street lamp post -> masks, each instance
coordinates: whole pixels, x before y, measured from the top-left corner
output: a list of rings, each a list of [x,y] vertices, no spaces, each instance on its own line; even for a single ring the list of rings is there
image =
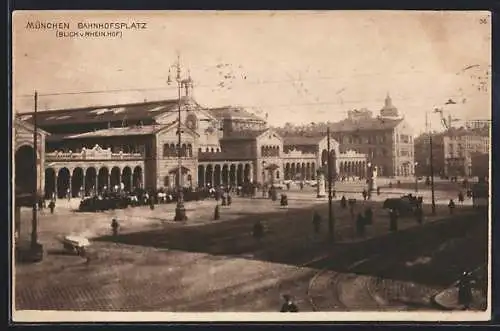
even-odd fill
[[[418,162],[414,162],[414,168],[415,184],[415,192],[418,193],[418,178],[416,170],[418,165]]]
[[[331,161],[331,151],[330,134],[330,130],[328,126],[327,131],[327,147],[328,153],[327,162],[328,184],[328,203],[329,219],[328,217],[329,223],[329,233],[332,243],[335,239],[334,234],[334,220],[332,200],[333,200],[332,189],[332,177],[333,171]]]
[[[372,198],[371,197],[371,195],[373,188],[373,178],[372,163],[370,162],[367,163],[368,179],[368,199]]]
[[[34,145],[33,150],[33,159],[35,164],[34,169],[34,179],[32,197],[32,218],[31,245],[31,260],[34,262],[42,261],[43,257],[43,247],[38,241],[38,213],[37,209],[38,195],[38,171],[39,161],[41,163],[38,156],[38,127],[37,118],[38,94],[35,90],[34,99],[34,107],[33,124],[34,128],[33,133],[33,141]],[[22,174],[18,174],[16,175],[22,176]]]
[[[186,221],[187,219],[185,207],[184,207],[182,179],[182,155],[181,140],[182,136],[181,123],[181,91],[182,87],[188,88],[192,83],[191,76],[186,79],[181,79],[181,69],[179,55],[177,61],[174,65],[170,66],[175,68],[176,72],[175,80],[177,84],[178,92],[178,125],[177,129],[178,141],[177,153],[178,163],[177,186],[178,190],[177,203],[175,213],[174,221]],[[169,68],[168,82],[169,86],[172,82],[172,81]]]
[[[262,161],[262,185],[263,195],[265,198],[266,192],[266,169],[265,171],[266,165],[266,160]]]
[[[435,193],[434,180],[434,170],[433,149],[433,134],[431,130],[429,129],[430,127],[428,119],[428,115],[426,111],[425,116],[426,114],[426,125],[429,136],[429,140],[430,156],[429,154],[430,162],[430,174],[431,184],[432,214],[435,215],[436,213]]]

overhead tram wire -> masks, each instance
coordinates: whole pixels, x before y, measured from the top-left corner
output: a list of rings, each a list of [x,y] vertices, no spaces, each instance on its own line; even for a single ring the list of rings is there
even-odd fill
[[[174,88],[167,86],[161,86],[163,87],[140,88],[120,89],[104,90],[86,91],[72,92],[50,93],[39,94],[39,97],[50,96],[60,96],[69,95],[90,94],[109,93],[126,92],[135,92],[161,90],[168,90]],[[318,77],[278,80],[262,80],[251,81],[238,79],[238,83],[242,83],[246,85],[259,85],[283,83],[302,82],[307,81],[334,80],[340,80],[346,77],[338,76],[322,76]],[[349,75],[349,78],[361,76],[373,76],[378,74],[372,73],[362,73],[358,74]],[[195,85],[196,88],[213,88],[217,86],[213,84],[209,85],[203,84]],[[32,94],[22,94],[17,97],[28,97],[32,98]],[[395,74],[399,75],[402,74],[419,73],[417,72],[408,72],[406,73],[403,72]],[[226,81],[230,81],[230,79],[222,78],[219,83]],[[233,82],[228,83],[232,84]],[[224,88],[219,89],[223,90]]]

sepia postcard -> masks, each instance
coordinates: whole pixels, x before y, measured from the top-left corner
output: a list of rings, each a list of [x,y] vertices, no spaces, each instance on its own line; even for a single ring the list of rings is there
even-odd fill
[[[12,216],[12,316],[14,322],[180,321],[489,321],[491,312],[490,243],[491,18],[490,12],[418,11],[15,11],[12,17]]]

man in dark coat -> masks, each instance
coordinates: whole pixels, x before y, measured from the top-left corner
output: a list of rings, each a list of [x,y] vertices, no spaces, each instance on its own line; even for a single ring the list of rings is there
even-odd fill
[[[365,216],[364,214],[365,219],[365,223],[368,225],[371,225],[373,222],[373,211],[371,207],[367,207],[365,210]]]
[[[315,234],[319,234],[321,225],[321,217],[317,211],[315,211],[313,215],[313,226]]]
[[[364,237],[365,233],[365,220],[362,214],[360,213],[359,212],[356,221],[356,228],[358,237]]]
[[[448,206],[450,214],[451,215],[453,215],[455,207],[455,204],[453,200],[451,198],[448,205]]]
[[[459,291],[458,296],[460,306],[461,305],[463,305],[463,309],[469,309],[472,301],[472,281],[470,273],[464,272],[463,273],[458,283],[458,287]]]
[[[340,201],[341,207],[341,208],[345,209],[347,206],[347,201],[345,196],[343,195]]]
[[[397,211],[393,209],[391,209],[389,214],[390,220],[390,231],[392,232],[396,232],[398,229],[398,218]]]
[[[283,298],[285,301],[282,306],[280,310],[280,312],[299,312],[298,308],[296,305],[292,300],[290,295],[284,295]]]
[[[260,222],[262,221],[258,221],[254,224],[253,231],[253,235],[255,239],[260,240],[261,240],[264,234],[264,228],[262,223]]]

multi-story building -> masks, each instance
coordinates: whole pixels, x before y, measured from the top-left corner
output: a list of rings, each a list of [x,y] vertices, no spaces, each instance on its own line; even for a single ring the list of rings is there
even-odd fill
[[[265,182],[294,177],[291,171],[293,165],[293,173],[303,173],[302,179],[314,179],[316,170],[323,164],[328,153],[324,137],[298,144],[288,142],[274,130],[268,127],[266,121],[240,108],[228,107],[211,109],[200,106],[190,95],[186,87],[186,95],[179,100],[168,100],[129,104],[44,111],[37,114],[38,126],[51,134],[47,138],[43,179],[45,196],[77,196],[113,187],[121,187],[126,190],[138,187],[150,189],[173,188],[179,182],[188,187],[215,185],[239,185],[250,182]],[[353,152],[340,153],[338,142],[332,139],[330,152],[335,158],[335,173],[346,171],[363,173],[366,164],[364,155]],[[18,116],[21,121],[33,122],[33,113],[25,113]],[[180,133],[178,127],[179,107],[181,119]],[[181,154],[181,169],[179,169],[178,150]],[[181,134],[181,146],[177,143]],[[302,149],[301,156],[296,152]]]
[[[413,130],[404,118],[399,117],[398,110],[392,103],[391,96],[387,95],[384,106],[380,111],[380,115],[375,117],[371,111],[365,109],[359,110],[352,110],[348,112],[348,117],[342,121],[330,124],[330,128],[334,138],[340,143],[340,152],[354,151],[358,153],[367,155],[367,161],[377,167],[379,176],[414,176],[414,153]]]
[[[490,147],[489,129],[480,129],[450,128],[445,134],[443,140],[445,163],[445,172],[446,176],[459,176],[468,177],[473,176],[472,157],[473,154],[480,154],[489,155]]]
[[[430,157],[431,155],[430,136],[427,132],[414,139],[414,145],[415,155],[414,157],[416,165],[415,170],[417,176],[430,176]],[[445,176],[445,167],[444,146],[443,141],[444,133],[432,133],[432,145],[433,167],[433,171],[436,176]]]

